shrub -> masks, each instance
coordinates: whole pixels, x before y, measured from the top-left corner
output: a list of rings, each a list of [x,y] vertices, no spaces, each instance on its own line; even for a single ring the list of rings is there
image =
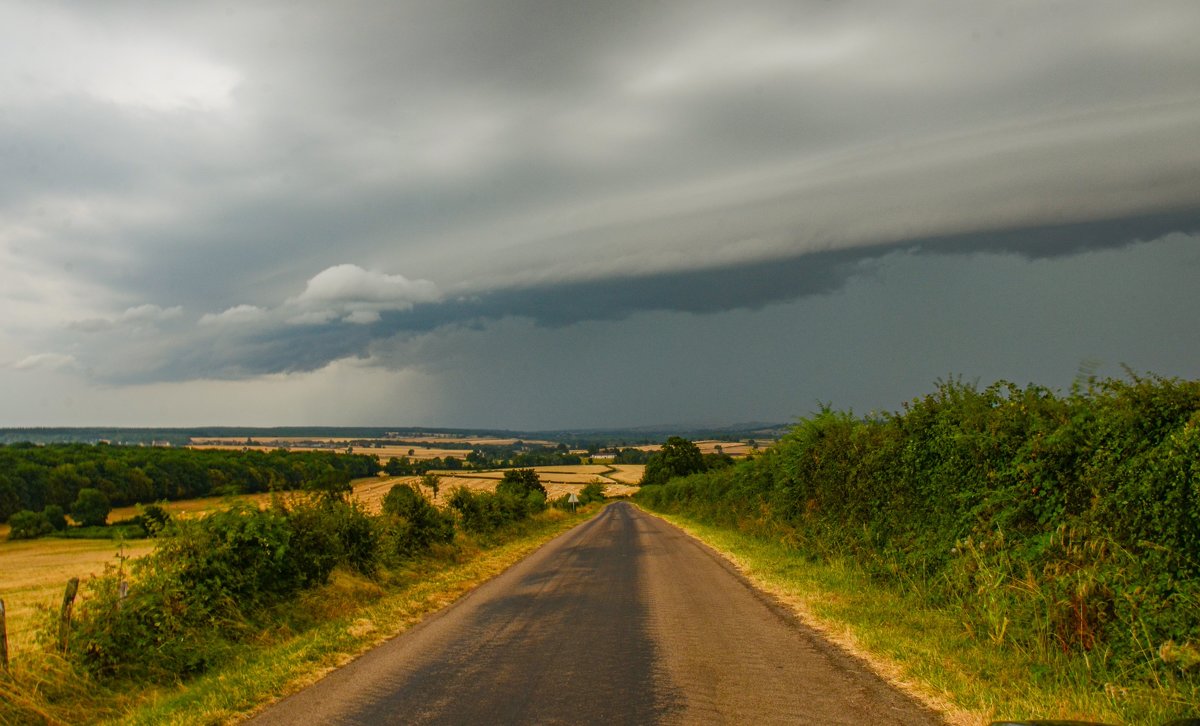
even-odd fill
[[[9,539],[13,540],[22,539],[34,539],[46,535],[53,531],[53,527],[43,512],[35,512],[28,510],[22,510],[13,514],[9,519],[10,528]]]
[[[523,498],[502,491],[492,492],[481,491],[475,492],[465,488],[457,488],[450,495],[449,506],[459,514],[460,523],[464,531],[479,534],[491,533],[504,526],[528,517],[531,512],[531,508],[539,505],[544,506],[544,497],[537,492],[531,492]]]
[[[453,521],[431,504],[411,486],[404,484],[397,484],[390,489],[383,502],[383,515],[388,551],[395,556],[408,557],[427,550],[435,543],[448,544],[454,537]]]
[[[1158,679],[1165,676],[1195,678],[1157,655],[1168,644],[1200,643],[1200,469],[1200,382],[1130,375],[1131,381],[1091,380],[1062,397],[1040,386],[1019,387],[1002,381],[982,390],[952,379],[895,413],[862,418],[826,408],[795,426],[777,445],[752,461],[643,487],[637,498],[651,508],[680,511],[713,523],[786,538],[808,557],[849,556],[875,580],[917,591],[934,606],[961,608],[972,633],[1049,658],[1062,651],[1091,651],[1096,661]]]
[[[605,487],[601,482],[595,481],[584,486],[578,497],[580,504],[586,504],[605,500]]]

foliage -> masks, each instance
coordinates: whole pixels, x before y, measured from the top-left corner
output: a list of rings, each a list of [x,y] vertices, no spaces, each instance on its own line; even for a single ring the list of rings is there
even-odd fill
[[[585,505],[594,502],[604,501],[605,497],[605,485],[598,481],[593,481],[583,487],[578,497],[580,503]]]
[[[403,558],[424,552],[436,543],[445,544],[451,542],[454,536],[453,519],[431,505],[428,500],[412,487],[405,484],[396,484],[385,496],[383,503],[383,517],[388,551],[393,555]]]
[[[325,488],[338,489],[330,469],[346,479],[374,475],[379,465],[373,456],[311,451],[244,451],[75,444],[52,444],[44,446],[0,445],[0,522],[22,509],[37,511],[50,504],[69,509],[83,488],[100,490],[114,506],[184,499],[232,493],[246,493],[299,489],[324,477]]]
[[[1163,655],[1200,645],[1200,382],[1131,375],[1131,380],[1088,380],[1063,397],[1036,385],[1022,388],[1002,381],[983,390],[954,380],[941,382],[933,393],[906,404],[901,412],[862,419],[826,408],[799,423],[778,445],[753,460],[643,488],[638,499],[652,508],[682,512],[714,523],[783,537],[808,557],[853,557],[875,580],[917,592],[932,606],[961,610],[970,631],[996,645],[1021,649],[1044,661],[1064,652],[1086,652],[1094,667],[1153,680],[1197,679],[1200,674]]]
[[[52,526],[44,512],[35,512],[28,510],[22,510],[15,513],[9,518],[10,530],[8,537],[12,540],[23,539],[35,539],[54,531]]]
[[[476,534],[490,534],[507,525],[520,521],[545,508],[545,496],[538,491],[530,491],[524,497],[509,491],[473,491],[464,487],[453,489],[449,497],[448,504],[458,514],[460,525],[465,532]]]
[[[137,519],[139,524],[151,535],[156,535],[166,530],[171,526],[173,519],[165,507],[157,503],[151,503],[141,507]]]
[[[503,492],[518,497],[523,498],[534,492],[540,493],[544,498],[547,493],[545,487],[541,483],[538,473],[532,469],[511,469],[506,471],[497,486],[497,492]]]
[[[358,506],[320,495],[289,507],[280,504],[264,511],[240,502],[199,520],[178,520],[151,555],[134,562],[129,573],[114,569],[89,585],[89,597],[81,602],[71,639],[72,657],[94,674],[139,676],[154,679],[170,679],[207,669],[248,633],[254,619],[267,608],[283,602],[301,590],[325,583],[335,566],[342,565],[361,570],[373,569],[378,545],[370,519]],[[120,599],[119,583],[127,578],[133,582],[127,598]]]
[[[699,448],[692,442],[679,436],[671,436],[663,445],[660,451],[654,453],[647,459],[641,485],[663,484],[672,478],[685,476],[707,469]]]
[[[440,477],[437,475],[427,471],[421,478],[421,486],[430,489],[435,499],[438,495],[440,490]]]
[[[86,527],[93,526],[102,526],[106,524],[108,516],[112,508],[107,496],[97,489],[91,488],[82,488],[78,493],[71,507],[72,517],[81,525]]]
[[[51,504],[45,506],[42,511],[53,530],[61,532],[67,528],[67,521],[64,509],[60,505]]]

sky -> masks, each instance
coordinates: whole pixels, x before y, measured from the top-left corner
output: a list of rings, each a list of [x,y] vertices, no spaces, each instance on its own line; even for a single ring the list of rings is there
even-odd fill
[[[1143,373],[1197,379],[1200,366],[1200,5],[1193,1],[837,2],[512,1],[106,3],[5,0],[0,6],[0,426],[396,425],[535,430],[793,421],[827,405],[862,413],[893,410],[950,376],[985,385],[1000,379],[1064,389],[1081,376]]]

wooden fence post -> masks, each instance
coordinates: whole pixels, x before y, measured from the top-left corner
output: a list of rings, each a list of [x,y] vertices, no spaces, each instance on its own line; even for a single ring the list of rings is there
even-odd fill
[[[61,609],[59,635],[59,647],[62,652],[66,652],[68,644],[72,606],[78,591],[79,578],[71,578],[68,582],[65,591]]]
[[[4,601],[0,598],[0,669],[8,670],[9,663],[8,642],[6,627],[6,615]]]

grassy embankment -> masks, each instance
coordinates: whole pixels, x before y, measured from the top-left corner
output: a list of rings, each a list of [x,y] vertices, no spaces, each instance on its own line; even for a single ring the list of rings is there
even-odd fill
[[[191,678],[166,683],[92,675],[75,663],[43,649],[17,655],[9,677],[0,677],[0,723],[81,723],[200,724],[229,722],[318,679],[324,673],[404,630],[510,566],[550,539],[596,513],[596,505],[571,514],[553,508],[481,538],[459,533],[452,545],[434,546],[430,555],[414,558],[369,577],[339,566],[324,585],[303,590],[286,602],[274,604],[258,621],[262,629],[224,655],[218,666]]]
[[[842,641],[864,652],[891,674],[965,723],[1004,718],[1052,718],[1147,724],[1200,715],[1200,382],[1135,378],[1131,381],[1094,381],[1061,397],[1040,388],[998,385],[983,391],[951,381],[896,414],[864,418],[828,411],[803,422],[773,449],[748,463],[644,488],[636,499],[643,507],[668,516],[737,561],[749,575]]]
[[[1159,726],[1170,719],[1198,712],[1187,704],[1195,695],[1149,685],[1126,686],[1096,681],[1084,657],[1065,657],[1055,663],[1036,663],[1021,649],[999,649],[991,641],[977,639],[957,611],[931,608],[922,599],[873,581],[850,557],[814,561],[798,556],[795,549],[779,540],[697,521],[684,515],[652,512],[700,539],[731,561],[752,583],[777,598],[832,641],[868,663],[886,679],[943,714],[951,724],[978,726],[1002,719],[1072,719],[1117,724]]]

